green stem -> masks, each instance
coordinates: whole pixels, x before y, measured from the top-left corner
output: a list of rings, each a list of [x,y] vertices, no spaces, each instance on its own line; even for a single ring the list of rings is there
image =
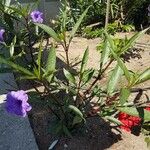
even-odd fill
[[[89,93],[88,94],[90,93],[92,88],[94,87],[92,86],[96,86],[95,85],[101,78],[104,73],[112,63],[113,61],[113,60],[112,58],[105,68],[101,71],[101,68],[98,75],[91,85],[85,92],[85,94]]]
[[[60,107],[61,111],[65,118],[65,113],[62,106],[63,106],[55,96],[51,93],[49,89],[45,83],[43,83],[43,85],[47,91],[50,96],[51,96],[54,101],[55,99],[55,101],[58,105]]]
[[[36,65],[36,61],[35,63],[34,58],[33,51],[31,41],[31,37],[30,32],[31,34],[30,29],[28,22],[28,18],[25,18],[26,24],[26,28],[28,32],[28,42],[29,46],[28,44],[30,54],[31,56],[33,66],[34,65]]]

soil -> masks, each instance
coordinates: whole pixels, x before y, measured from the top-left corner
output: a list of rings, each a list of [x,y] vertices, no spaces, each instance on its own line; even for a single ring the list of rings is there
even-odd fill
[[[48,148],[55,140],[59,140],[55,147],[56,150],[105,150],[103,149],[110,150],[147,150],[147,148],[143,135],[136,136],[127,132],[121,131],[121,130],[110,127],[108,123],[103,120],[99,118],[94,117],[87,121],[87,128],[86,133],[81,133],[80,129],[72,138],[62,137],[58,137],[49,133],[48,130],[48,126],[52,119],[50,113],[42,107],[35,106],[29,115],[30,120],[35,136],[38,145],[40,150],[48,150]],[[75,37],[70,47],[69,55],[73,63],[74,63],[73,57],[80,62],[82,56],[85,49],[89,46],[90,53],[89,57],[88,66],[90,68],[98,68],[100,56],[100,52],[96,51],[96,46],[100,43],[101,39],[100,38],[92,39],[87,39],[80,37]],[[136,48],[140,48],[143,50],[135,51],[135,54],[129,56],[132,57],[126,64],[129,68],[135,71],[142,71],[150,66],[150,35],[144,35],[136,44]],[[64,63],[62,56],[65,56],[64,52],[61,46],[58,46],[57,51],[57,56],[60,62]],[[115,36],[122,38],[126,36],[129,37],[134,33],[120,33]],[[150,81],[148,81],[138,86],[140,88],[149,87]],[[146,94],[150,96],[149,90]],[[120,132],[122,133],[120,137]],[[147,97],[142,97],[145,98]]]

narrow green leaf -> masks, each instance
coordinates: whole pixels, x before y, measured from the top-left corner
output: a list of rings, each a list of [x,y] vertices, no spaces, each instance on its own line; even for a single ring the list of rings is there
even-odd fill
[[[33,73],[26,69],[14,63],[13,62],[6,59],[1,56],[0,57],[0,63],[3,63],[8,65],[17,71],[18,71],[24,74],[31,76],[35,76]]]
[[[39,48],[38,57],[37,63],[38,65],[38,76],[40,79],[41,73],[41,65],[42,51],[42,40],[41,40]]]
[[[25,15],[21,8],[18,8],[10,6],[10,7],[7,8],[10,9],[12,12],[12,10],[16,13],[21,16],[25,16]],[[15,19],[19,21],[17,18]]]
[[[80,72],[82,74],[84,71],[86,67],[88,59],[89,53],[89,51],[88,46],[84,53],[82,60]]]
[[[16,36],[15,36],[10,46],[10,56],[12,57],[14,54],[14,49],[16,42]]]
[[[35,23],[35,25],[39,26],[41,28],[54,39],[58,42],[62,42],[61,41],[59,38],[59,37],[55,31],[50,27],[46,25],[38,23]]]
[[[65,76],[68,80],[70,82],[74,84],[75,84],[75,77],[69,72],[65,69],[63,69],[63,71]]]
[[[51,47],[49,51],[49,52],[46,65],[45,72],[43,76],[45,77],[46,76],[48,81],[49,81],[50,83],[53,76],[54,71],[55,73],[56,59],[56,51],[54,47]]]
[[[10,6],[11,0],[5,0],[5,6],[8,7]]]
[[[66,125],[63,124],[63,130],[66,135],[70,137],[72,137],[72,136],[69,130],[66,126]]]
[[[112,73],[107,86],[107,93],[110,95],[113,93],[116,87],[118,82],[119,82],[119,79],[123,72],[119,65],[116,65],[116,66]]]
[[[139,113],[137,109],[133,107],[118,107],[117,109],[122,112],[126,113],[132,116],[135,116],[140,117]],[[144,112],[143,119],[149,121],[150,121],[150,111],[144,110]]]
[[[120,101],[121,105],[122,105],[126,102],[130,95],[130,90],[126,88],[122,88],[121,90],[120,97]]]
[[[81,117],[82,119],[83,117],[83,115],[81,111],[76,107],[72,105],[70,105],[68,106],[69,110],[73,111],[76,115]]]
[[[137,33],[128,40],[128,42],[125,47],[123,47],[120,54],[125,53],[132,45],[133,47],[133,43],[134,45],[136,41],[146,32],[150,29],[150,28],[148,28],[142,31]]]
[[[96,70],[91,69],[90,70],[84,71],[82,78],[83,84],[82,86],[89,82],[93,76],[93,75],[95,71]]]
[[[127,80],[128,80],[129,83],[130,81],[130,74],[128,70],[123,61],[119,58],[115,52],[115,48],[113,40],[111,38],[106,31],[104,31],[107,38],[109,42],[111,48],[110,49],[113,56],[116,60],[118,63],[118,64],[123,71]]]
[[[106,63],[107,63],[109,57],[110,51],[110,46],[108,40],[106,39],[104,43],[104,49],[102,51],[100,63],[102,64],[102,68],[105,64]]]
[[[21,76],[16,79],[17,80],[32,80],[38,78],[35,76]]]
[[[146,137],[145,140],[145,141],[147,144],[147,148],[150,149],[150,137]]]
[[[150,68],[146,69],[143,73],[140,74],[137,80],[136,84],[138,84],[146,81],[150,79]]]
[[[82,14],[75,25],[71,32],[71,33],[69,41],[71,42],[72,38],[76,35],[75,34],[80,26],[83,20],[83,19],[86,15],[88,11],[91,6],[89,6]]]
[[[122,122],[118,120],[118,119],[111,116],[105,116],[105,120],[106,119],[118,125],[122,125]]]
[[[72,126],[73,125],[83,122],[82,121],[83,119],[79,116],[75,116],[73,120]]]

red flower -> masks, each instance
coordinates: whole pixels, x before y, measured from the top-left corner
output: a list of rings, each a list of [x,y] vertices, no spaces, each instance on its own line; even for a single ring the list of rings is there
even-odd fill
[[[146,108],[144,109],[150,111],[150,107],[148,107]]]
[[[118,118],[122,123],[123,125],[120,126],[120,128],[129,132],[131,132],[132,128],[136,126],[139,126],[141,122],[141,118],[139,117],[132,116],[122,112],[120,112],[118,116]],[[150,107],[146,107],[145,110],[150,111]]]
[[[120,128],[129,132],[131,132],[131,129],[136,126],[140,125],[141,119],[141,118],[128,115],[128,114],[121,112],[120,111],[118,118],[118,119],[124,124],[120,126]]]

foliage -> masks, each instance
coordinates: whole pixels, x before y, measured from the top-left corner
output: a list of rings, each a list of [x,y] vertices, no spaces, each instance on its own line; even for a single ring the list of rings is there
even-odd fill
[[[141,1],[137,0],[133,1],[127,0],[111,0],[110,3],[110,9],[109,18],[110,26],[109,24],[110,32],[113,33],[120,31],[124,31],[129,32],[134,29],[133,26],[137,29],[141,29],[141,28],[149,25],[148,9],[149,1],[150,0],[143,0]],[[81,27],[85,27],[84,28],[88,25],[93,24],[99,22],[103,28],[105,23],[106,5],[106,0],[78,0],[63,0],[62,8],[58,17],[57,21],[57,29],[60,29],[60,27],[63,17],[64,12],[67,11],[66,28],[68,30],[70,30],[74,25],[78,18],[83,12],[87,7],[91,6],[81,25]],[[94,31],[90,34],[86,35],[89,37],[98,37],[101,31],[96,30],[94,33]]]
[[[56,119],[55,125],[52,126],[55,133],[71,136],[71,132],[85,124],[88,117],[92,117],[88,114],[94,109],[92,103],[99,108],[95,111],[94,116],[98,116],[117,124],[121,123],[116,119],[116,114],[121,111],[138,116],[147,121],[149,121],[150,112],[146,111],[141,115],[138,110],[144,106],[139,103],[129,103],[129,95],[133,92],[135,86],[150,79],[150,68],[148,68],[142,72],[131,72],[124,63],[122,58],[122,54],[126,53],[133,44],[149,29],[146,29],[136,34],[129,39],[118,44],[113,39],[111,35],[104,31],[103,41],[100,59],[99,69],[91,68],[88,67],[89,50],[88,46],[85,51],[82,58],[79,69],[76,70],[70,63],[69,50],[70,45],[83,20],[91,7],[87,7],[80,16],[72,29],[68,35],[66,27],[67,15],[66,10],[64,13],[60,31],[57,33],[49,26],[39,23],[34,23],[29,20],[30,11],[26,8],[21,8],[25,11],[20,11],[20,8],[10,6],[9,8],[17,17],[19,13],[19,18],[10,17],[13,23],[20,21],[20,18],[25,20],[25,26],[21,26],[19,31],[14,34],[17,40],[10,41],[15,53],[18,49],[18,45],[23,52],[24,56],[28,56],[28,51],[30,52],[31,58],[26,57],[24,65],[21,59],[18,63],[18,55],[11,55],[7,56],[2,53],[0,56],[0,63],[5,65],[6,68],[0,68],[3,69],[11,68],[12,70],[21,74],[20,79],[24,80],[28,80],[33,83],[38,83],[38,85],[43,86],[44,90],[41,92],[32,84],[36,91],[44,101],[45,107],[51,111],[55,115]],[[56,65],[57,64],[55,42],[56,42],[62,46],[66,55],[66,66],[58,69]],[[109,68],[112,63],[114,63],[108,77],[108,81],[105,86],[99,85],[99,81],[103,79]],[[56,41],[52,41],[50,47],[47,45],[43,45],[44,34]],[[121,88],[117,88],[117,85],[120,81],[120,77],[126,78],[126,83]],[[7,37],[1,44],[9,50],[12,48],[7,44]],[[38,32],[35,32],[35,35],[31,35],[31,29],[39,28]],[[8,34],[12,33],[12,29],[6,27]],[[60,72],[64,77],[63,79],[59,77]],[[34,47],[33,43],[37,45],[37,48]],[[44,53],[47,56],[45,60]],[[138,89],[136,92],[140,92]],[[3,14],[5,14],[3,9]]]
[[[113,35],[118,32],[130,32],[135,30],[135,27],[132,25],[128,24],[124,25],[119,23],[120,22],[116,22],[108,24],[107,31],[108,33]],[[93,38],[102,37],[104,28],[92,29],[92,27],[86,27],[83,31],[82,35],[87,38]]]
[[[23,7],[19,2],[13,3],[11,6],[11,0],[9,4],[9,1],[1,1],[0,4],[0,15],[1,13],[0,27],[5,29],[6,30],[5,37],[5,43],[1,44],[1,48],[3,49],[4,48],[5,50],[0,52],[1,53],[5,52],[5,56],[6,56],[11,59],[13,59],[17,57],[23,57],[23,59],[27,59],[26,58],[25,52],[26,53],[32,56],[32,52],[31,54],[32,49],[31,48],[41,37],[42,33],[38,35],[37,34],[35,31],[36,30],[31,21],[30,16],[31,10],[35,8],[37,4],[32,5],[34,6],[27,5]],[[29,60],[29,64],[33,60]],[[29,48],[30,50],[30,51],[28,50]]]
[[[132,1],[128,0],[124,0],[124,4],[123,6],[124,10],[124,14],[126,14],[124,18],[125,18],[125,22],[127,23],[131,23],[135,25],[136,29],[141,29],[141,24],[144,27],[149,25],[148,18],[148,12],[149,0],[144,0],[140,1],[138,0]]]
[[[75,24],[75,21],[71,10],[69,2],[66,0],[61,0],[61,5],[60,9],[59,14],[57,17],[56,21],[54,23],[55,30],[60,31],[61,31],[62,25],[61,27],[63,21],[65,24],[66,28],[67,31],[68,29],[68,31],[72,29],[72,28]],[[64,22],[64,18],[65,18],[65,22]]]

